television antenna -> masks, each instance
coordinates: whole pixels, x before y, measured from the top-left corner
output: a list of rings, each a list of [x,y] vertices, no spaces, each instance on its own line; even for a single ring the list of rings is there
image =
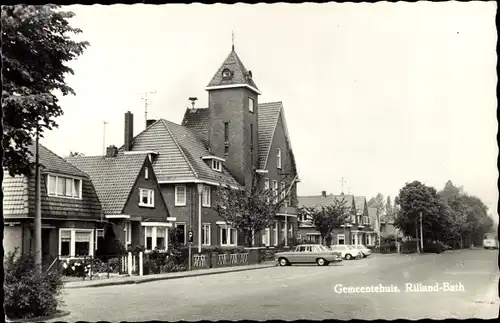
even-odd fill
[[[145,104],[145,124],[147,128],[147,120],[148,120],[147,116],[147,112],[148,108],[151,104],[151,100],[149,99],[148,95],[152,95],[156,94],[156,91],[145,91],[147,92],[143,92],[142,95],[141,99],[144,100]]]

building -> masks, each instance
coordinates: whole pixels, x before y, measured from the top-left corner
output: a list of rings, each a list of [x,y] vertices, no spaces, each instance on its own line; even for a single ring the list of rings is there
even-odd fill
[[[372,222],[369,213],[366,197],[362,196],[355,196],[354,201],[356,208],[356,223],[357,229],[353,229],[351,232],[353,233],[351,244],[362,244],[366,246],[374,246],[377,238],[377,234],[374,228],[376,223]]]
[[[45,266],[50,265],[56,257],[93,256],[96,248],[97,230],[104,221],[102,207],[93,184],[88,175],[64,160],[42,145],[39,145],[39,154],[41,185],[42,246],[42,261]],[[4,249],[6,253],[13,250],[17,247],[20,253],[34,252],[35,244],[34,227],[36,179],[33,172],[33,176],[5,176],[2,186],[4,194],[3,206],[4,218]],[[35,150],[35,144],[28,147],[33,156],[29,158],[34,162]]]
[[[235,189],[249,188],[253,176],[259,176],[259,185],[272,190],[275,197],[282,196],[289,193],[290,203],[279,211],[272,227],[254,235],[255,245],[276,246],[281,243],[286,244],[287,238],[294,235],[296,224],[296,189],[297,173],[282,102],[264,103],[257,102],[261,93],[253,79],[252,73],[245,68],[233,47],[230,53],[213,77],[206,88],[209,99],[209,107],[202,108],[187,108],[181,126],[165,119],[148,121],[145,130],[133,138],[133,115],[128,112],[125,116],[125,145],[119,149],[121,153],[152,151],[156,153],[152,164],[171,217],[176,217],[175,226],[181,228],[187,237],[190,230],[193,235],[193,243],[200,251],[202,247],[217,246],[234,246],[244,244],[241,234],[223,220],[212,207],[214,203],[213,190],[223,184]]]
[[[168,227],[173,225],[168,220],[168,210],[160,189],[157,178],[151,163],[152,159],[156,158],[154,153],[140,153],[136,154],[118,153],[118,148],[114,146],[109,146],[105,156],[85,156],[69,157],[65,160],[90,176],[102,205],[104,216],[110,225],[105,227],[114,229],[115,236],[127,247],[132,247],[144,245],[147,250],[158,248],[165,250],[168,246]],[[99,229],[100,236],[104,236],[104,228]]]

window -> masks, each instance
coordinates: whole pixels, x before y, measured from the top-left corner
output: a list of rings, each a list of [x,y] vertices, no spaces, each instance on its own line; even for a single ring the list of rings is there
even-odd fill
[[[289,238],[292,238],[293,236],[293,227],[292,223],[290,223],[288,224],[289,230],[288,228],[289,234]]]
[[[180,233],[178,237],[180,243],[185,244],[186,242],[186,227],[185,223],[176,223],[176,228],[180,228]]]
[[[229,122],[224,122],[224,141],[225,143],[229,143]]]
[[[166,234],[165,233],[166,229],[163,227],[157,227],[153,229],[156,229],[156,244],[155,248],[164,249],[165,249],[165,238]]]
[[[221,227],[220,230],[221,242],[221,246],[236,246],[237,244],[237,233],[236,229],[228,227]]]
[[[278,245],[278,221],[274,221],[273,231],[274,235],[274,238],[273,245],[276,246]]]
[[[254,111],[254,99],[250,97],[249,98],[249,112],[253,113]]]
[[[184,185],[176,185],[175,188],[175,206],[186,206],[186,186]]]
[[[147,250],[151,250],[153,249],[152,231],[153,228],[151,227],[145,227],[145,246]]]
[[[337,244],[340,245],[344,245],[345,243],[345,236],[344,234],[341,234],[337,235]]]
[[[48,192],[49,196],[53,196],[70,198],[74,198],[81,199],[81,180],[79,179],[72,178],[55,175],[48,175]]]
[[[202,244],[205,246],[209,246],[211,243],[211,225],[208,223],[204,223],[202,229]]]
[[[220,161],[213,159],[212,160],[212,169],[217,171],[220,172],[222,171],[222,163]]]
[[[277,203],[278,201],[278,182],[275,180],[273,180],[273,197],[274,203]]]
[[[279,148],[277,148],[277,168],[280,169],[282,168],[281,153],[281,149]]]
[[[139,189],[139,205],[141,206],[154,207],[154,191],[149,189]]]
[[[266,246],[270,246],[270,228],[265,228],[262,233],[262,244]]]
[[[202,200],[202,206],[205,207],[210,207],[211,205],[211,190],[210,186],[204,185],[203,189]]]
[[[124,223],[124,228],[125,242],[125,246],[128,247],[128,245],[132,243],[131,238],[132,234],[131,229],[131,223],[127,221],[127,222]]]
[[[148,179],[149,175],[149,168],[147,167],[145,167],[144,171],[144,175],[145,179]]]
[[[270,186],[269,180],[270,179],[266,178],[264,180],[264,188],[268,197],[267,198],[267,203],[271,202],[270,201],[270,200],[269,196],[271,192],[269,192]]]
[[[74,257],[89,256],[93,256],[94,252],[94,229],[60,229],[59,234],[59,253],[61,257]]]
[[[280,184],[281,188],[280,189],[280,197],[283,201],[285,199],[286,195],[286,183],[282,182]]]

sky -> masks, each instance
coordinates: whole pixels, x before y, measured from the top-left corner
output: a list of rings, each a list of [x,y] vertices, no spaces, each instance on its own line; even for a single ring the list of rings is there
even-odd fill
[[[135,135],[143,130],[145,122],[143,92],[156,92],[149,95],[148,119],[162,118],[180,123],[191,96],[198,97],[196,107],[207,107],[208,97],[205,87],[231,50],[233,32],[236,51],[262,92],[258,102],[282,101],[301,182],[298,187],[298,195],[320,195],[322,190],[339,195],[342,189],[341,179],[345,179],[344,192],[369,198],[379,193],[394,198],[406,182],[417,180],[440,190],[448,179],[482,199],[495,216],[498,197],[496,94],[496,2],[439,2],[395,3],[379,2],[372,4],[365,3],[222,5],[103,5],[63,7],[77,14],[70,23],[84,31],[75,38],[91,42],[84,54],[70,64],[75,73],[66,79],[77,95],[59,98],[65,114],[56,119],[60,127],[46,134],[41,143],[63,157],[75,150],[88,155],[102,155],[104,145],[123,145],[124,113],[130,110],[134,115]]]

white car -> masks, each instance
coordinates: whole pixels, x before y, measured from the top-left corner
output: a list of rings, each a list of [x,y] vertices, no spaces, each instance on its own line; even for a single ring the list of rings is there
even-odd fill
[[[334,245],[330,246],[331,251],[340,252],[342,257],[343,258],[347,260],[355,259],[359,259],[363,257],[362,251],[359,249],[354,248],[348,245]]]
[[[351,247],[358,249],[359,249],[365,258],[372,254],[372,250],[363,245],[351,245]]]

